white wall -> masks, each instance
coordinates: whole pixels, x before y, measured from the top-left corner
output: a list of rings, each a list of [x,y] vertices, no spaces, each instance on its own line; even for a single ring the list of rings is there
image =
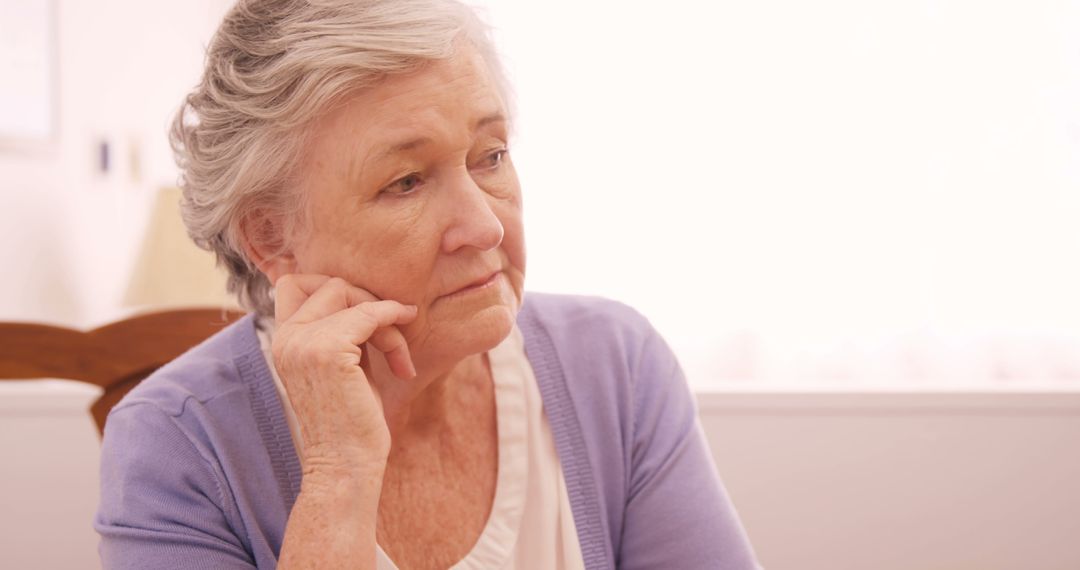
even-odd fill
[[[759,391],[702,393],[699,397],[702,419],[717,465],[763,563],[767,570],[1069,570],[1080,566],[1080,453],[1080,392],[894,390],[890,391],[776,392]]]

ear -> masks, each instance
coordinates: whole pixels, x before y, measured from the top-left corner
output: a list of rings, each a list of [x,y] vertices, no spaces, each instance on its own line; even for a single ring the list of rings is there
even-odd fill
[[[298,266],[295,256],[290,248],[286,247],[286,241],[281,220],[276,219],[261,212],[255,212],[245,217],[241,222],[242,245],[248,257],[269,280],[272,285],[283,275],[296,273]]]

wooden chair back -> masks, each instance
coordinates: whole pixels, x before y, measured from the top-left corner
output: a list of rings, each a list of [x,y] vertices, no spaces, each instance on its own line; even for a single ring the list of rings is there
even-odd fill
[[[102,387],[105,393],[91,406],[90,412],[101,434],[109,411],[124,395],[157,369],[241,317],[244,313],[219,309],[178,309],[142,314],[88,331],[31,323],[0,323],[0,380],[50,378],[66,379],[87,382]]]

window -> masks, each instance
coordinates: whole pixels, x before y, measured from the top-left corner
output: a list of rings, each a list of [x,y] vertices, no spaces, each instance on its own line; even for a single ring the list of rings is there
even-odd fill
[[[725,383],[881,385],[1080,385],[1080,69],[1079,4],[1044,0],[984,3],[970,0],[883,2],[768,0],[763,2],[707,3],[685,0],[658,3],[488,0],[485,5],[516,87],[519,111],[515,159],[525,191],[530,289],[599,294],[626,301],[648,315],[676,350],[695,389]]]

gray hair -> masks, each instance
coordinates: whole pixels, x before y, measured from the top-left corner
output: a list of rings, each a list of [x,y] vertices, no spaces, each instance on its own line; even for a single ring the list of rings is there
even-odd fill
[[[287,248],[288,240],[304,223],[305,203],[294,184],[308,131],[317,115],[350,92],[369,87],[385,77],[416,70],[426,62],[451,58],[457,39],[463,39],[483,57],[496,80],[504,100],[510,106],[508,85],[485,26],[471,9],[455,0],[240,0],[226,16],[207,49],[203,79],[186,98],[171,124],[170,139],[181,174],[181,213],[189,235],[199,247],[213,252],[229,273],[228,290],[237,295],[242,306],[263,316],[273,315],[272,285],[244,251],[243,225],[252,223],[259,240],[280,252]],[[280,220],[279,227],[266,221]]]

